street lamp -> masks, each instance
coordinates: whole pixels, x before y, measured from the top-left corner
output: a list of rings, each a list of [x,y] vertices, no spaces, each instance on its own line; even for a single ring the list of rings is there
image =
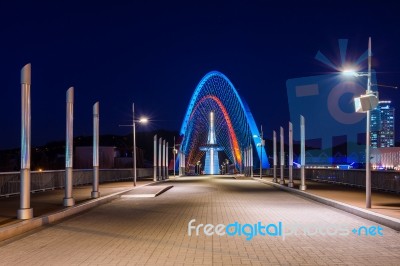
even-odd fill
[[[134,186],[136,186],[137,175],[136,168],[136,130],[135,130],[137,121],[139,123],[141,123],[146,124],[148,121],[148,119],[143,117],[138,120],[135,120],[135,114],[134,107],[134,103],[132,103],[133,124],[133,163],[134,181]]]
[[[260,138],[260,142],[261,143],[257,144],[257,148],[259,145],[260,149],[260,179],[262,179],[262,148],[265,144],[265,140],[263,138],[263,133],[262,126],[261,124],[261,129],[260,136],[255,135],[252,137],[256,138],[258,137]]]
[[[342,74],[349,76],[353,76],[358,77],[363,76],[367,76],[367,87],[366,94],[354,99],[356,110],[358,112],[366,112],[366,160],[366,208],[371,208],[371,181],[370,158],[370,120],[371,116],[370,111],[376,108],[378,103],[378,99],[376,95],[371,91],[371,37],[369,37],[368,48],[368,72],[366,73],[355,72],[354,70],[344,70]]]

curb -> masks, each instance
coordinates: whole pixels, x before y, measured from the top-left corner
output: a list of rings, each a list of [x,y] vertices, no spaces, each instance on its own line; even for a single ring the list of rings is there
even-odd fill
[[[0,241],[2,241],[11,238],[42,226],[56,222],[71,216],[101,205],[107,203],[120,197],[120,195],[135,189],[146,186],[155,184],[161,182],[159,181],[153,182],[132,188],[126,189],[122,191],[118,192],[102,197],[95,199],[90,200],[86,202],[70,207],[34,218],[6,226],[0,228]]]
[[[262,180],[255,178],[251,178],[254,180],[262,183],[271,185],[282,190],[310,199],[329,206],[342,210],[360,217],[380,224],[386,226],[400,232],[400,219],[395,218],[384,215],[367,210],[354,206],[344,203],[329,199],[309,193],[292,188],[287,187],[270,181]]]

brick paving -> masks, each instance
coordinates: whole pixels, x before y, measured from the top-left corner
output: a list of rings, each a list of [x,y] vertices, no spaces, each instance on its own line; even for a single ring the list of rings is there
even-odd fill
[[[359,208],[365,209],[366,199],[365,192],[365,188],[353,187],[344,185],[340,185],[321,181],[321,182],[306,180],[307,189],[306,192],[319,196],[355,206]],[[371,208],[368,208],[367,210],[388,216],[395,218],[400,219],[400,194],[395,193],[372,190],[371,198],[372,202]],[[298,188],[300,184],[300,180],[294,180],[294,187]],[[271,182],[274,180],[270,177],[263,177],[263,179]],[[285,177],[285,183],[288,184],[288,179]]]
[[[34,217],[36,217],[65,209],[63,205],[64,189],[57,189],[53,190],[49,190],[42,192],[31,193],[31,206],[33,210]],[[20,222],[17,218],[17,210],[19,209],[20,199],[19,195],[7,197],[0,197],[0,227]],[[125,190],[133,187],[132,181],[127,181],[125,182],[115,182],[103,183],[99,185],[100,196],[104,196],[109,195],[113,193]],[[73,187],[73,197],[75,200],[75,204],[82,203],[92,199],[91,198],[92,185],[86,185],[82,186]],[[150,179],[137,180],[137,187],[146,184],[153,182]]]
[[[202,233],[198,236],[188,236],[188,221],[196,219],[195,225],[200,223],[227,224],[235,222],[253,224],[260,221],[265,224],[282,222],[284,230],[290,225],[301,224],[307,226],[314,224],[315,228],[310,228],[310,234],[317,228],[327,229],[339,224],[349,230],[363,226],[377,226],[377,224],[339,210],[279,190],[253,180],[236,180],[227,176],[181,178],[168,182],[175,187],[155,198],[122,198],[93,209],[80,215],[20,237],[0,243],[0,265],[237,265],[241,264],[248,265],[400,265],[400,233],[383,226],[383,236],[356,235],[351,232],[347,235],[292,235],[285,238],[259,235],[248,241],[244,236],[206,236]]]

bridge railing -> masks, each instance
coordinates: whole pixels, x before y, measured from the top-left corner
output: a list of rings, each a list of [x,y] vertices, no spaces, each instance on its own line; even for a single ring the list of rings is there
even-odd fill
[[[31,192],[41,191],[59,188],[64,188],[65,170],[56,170],[54,171],[39,171],[31,172]],[[21,193],[20,192],[20,172],[9,172],[5,173],[0,173],[0,196],[7,196]],[[131,169],[101,169],[99,172],[99,182],[102,183],[106,182],[127,181],[132,180],[133,173]],[[93,170],[89,169],[85,170],[77,169],[73,171],[73,186],[85,185],[92,184],[93,180]],[[149,177],[153,175],[153,168],[137,168],[137,178]]]
[[[353,169],[348,170],[330,169],[319,169],[305,168],[305,174],[306,180],[320,181],[345,185],[361,187],[365,187],[365,170]],[[387,191],[393,192],[400,193],[400,172],[392,171],[371,171],[371,183],[372,189]],[[300,179],[300,169],[295,168],[297,169],[293,169],[293,179]],[[273,176],[273,169],[272,168],[263,170],[263,175],[269,176]],[[284,171],[285,180],[289,175],[289,171],[287,167]],[[278,167],[277,172],[277,177],[280,178],[280,171]],[[257,173],[257,170],[254,172]]]

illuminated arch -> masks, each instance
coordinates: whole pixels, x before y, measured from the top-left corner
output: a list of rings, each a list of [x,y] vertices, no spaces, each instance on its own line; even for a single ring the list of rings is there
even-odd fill
[[[226,155],[231,162],[235,163],[237,170],[242,166],[243,149],[251,144],[259,159],[260,158],[260,148],[256,146],[261,142],[259,138],[253,136],[260,136],[259,132],[249,108],[243,99],[241,99],[236,89],[227,77],[223,74],[217,71],[213,71],[206,74],[201,80],[197,86],[191,98],[183,121],[180,133],[183,137],[180,150],[186,155],[186,165],[190,164],[194,164],[202,158],[204,154],[199,148],[207,142],[209,113],[214,110],[215,116],[215,128],[218,145],[223,147]],[[262,158],[263,168],[269,168],[268,158],[264,148],[262,150]],[[255,165],[259,164],[259,160],[254,160]]]

